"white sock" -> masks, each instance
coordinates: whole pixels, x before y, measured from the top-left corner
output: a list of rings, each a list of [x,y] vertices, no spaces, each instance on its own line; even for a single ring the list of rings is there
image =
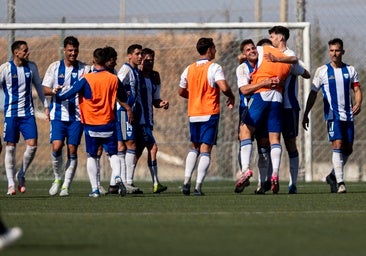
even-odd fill
[[[8,146],[7,144],[6,148],[5,159],[5,164],[6,174],[8,182],[8,186],[13,186],[15,185],[14,178],[15,159],[15,155],[16,147],[14,146]]]
[[[342,154],[341,150],[337,149],[333,149],[332,158],[333,167],[337,182],[338,183],[343,182],[343,161]]]
[[[117,155],[120,161],[120,168],[121,168],[120,172],[120,176],[122,180],[122,182],[126,183],[126,162],[125,158],[126,154],[124,151],[118,151]]]
[[[250,161],[252,150],[252,140],[250,139],[240,140],[240,153],[242,169],[241,170],[243,173],[248,170],[250,165]]]
[[[121,175],[120,160],[118,156],[117,155],[113,155],[109,157],[110,164],[112,171],[111,175],[110,184],[111,186],[115,186],[116,185],[115,178],[116,176],[120,176]]]
[[[197,169],[196,190],[200,190],[203,182],[207,173],[210,163],[210,154],[209,152],[205,152],[200,154],[200,158]]]
[[[52,162],[52,166],[55,179],[56,180],[61,180],[62,178],[62,166],[63,162],[62,157],[62,151],[58,152],[54,152],[54,150],[51,155]]]
[[[98,189],[97,178],[97,162],[96,158],[94,158],[90,156],[88,156],[87,159],[87,170],[91,186],[93,191],[97,189]]]
[[[135,150],[132,150],[128,149],[126,153],[125,159],[126,161],[126,183],[130,185],[133,184],[134,179],[134,175],[136,164],[136,154]]]
[[[290,171],[290,175],[289,186],[291,185],[295,185],[297,184],[297,180],[299,167],[299,155],[297,149],[295,152],[291,153],[289,153],[289,159]]]
[[[190,183],[192,174],[194,170],[196,163],[198,155],[199,154],[197,150],[191,148],[187,155],[186,159],[185,168],[185,173],[184,184],[186,184]]]
[[[77,167],[78,162],[77,155],[75,154],[71,155],[70,155],[68,160],[67,163],[66,168],[64,181],[62,187],[67,188],[69,188],[72,181],[74,177]]]
[[[272,144],[271,147],[271,153],[270,151],[272,165],[273,171],[272,176],[279,176],[279,171],[281,158],[282,150],[281,144]]]
[[[27,144],[26,149],[23,155],[23,159],[21,168],[19,172],[18,177],[24,177],[29,166],[33,160],[37,149],[37,146],[28,146]]]

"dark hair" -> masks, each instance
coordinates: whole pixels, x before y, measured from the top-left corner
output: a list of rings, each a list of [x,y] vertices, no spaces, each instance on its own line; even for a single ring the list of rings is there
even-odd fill
[[[286,42],[289,39],[290,35],[289,29],[283,26],[275,26],[268,30],[269,34],[273,34],[272,33],[276,34],[280,34],[284,36]]]
[[[200,38],[197,43],[196,46],[196,48],[200,55],[204,55],[207,51],[210,48],[215,47],[215,45],[212,38]]]
[[[117,58],[118,55],[116,50],[112,47],[110,46],[106,46],[103,48],[106,59],[107,60],[109,60],[113,58]]]
[[[16,42],[15,40],[11,46],[12,53],[14,53],[15,50],[19,49],[21,45],[27,45],[27,42],[22,40],[17,40]]]
[[[142,50],[142,46],[138,44],[134,44],[130,45],[127,49],[127,54],[132,54],[136,48],[137,49]]]
[[[264,46],[262,45],[267,44],[272,45],[272,44],[271,40],[267,38],[264,38],[262,39],[257,42],[257,46]]]
[[[242,41],[240,45],[240,51],[241,53],[246,45],[251,44],[255,45],[252,39],[246,39]]]
[[[333,38],[335,39],[331,39],[328,43],[328,46],[338,44],[340,45],[341,49],[343,49],[343,43],[342,39],[338,38]]]
[[[93,53],[93,57],[96,63],[97,64],[103,66],[105,65],[106,61],[107,61],[105,52],[103,48],[99,48],[95,49]]]
[[[64,42],[64,49],[67,45],[71,45],[78,48],[79,46],[79,42],[77,38],[73,36],[69,36],[65,38],[63,44]]]
[[[147,54],[152,56],[154,59],[155,55],[155,51],[149,48],[146,48],[142,49],[142,54],[145,55]]]

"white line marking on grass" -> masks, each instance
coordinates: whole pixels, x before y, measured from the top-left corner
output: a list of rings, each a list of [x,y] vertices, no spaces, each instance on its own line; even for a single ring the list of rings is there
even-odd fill
[[[173,216],[202,215],[260,215],[271,214],[275,215],[280,214],[362,214],[366,213],[366,210],[321,210],[317,211],[265,211],[243,212],[231,212],[227,211],[213,212],[181,212],[177,213],[157,212],[110,212],[106,213],[102,212],[81,212],[83,213],[75,212],[28,212],[23,212],[11,213],[12,216],[16,215],[18,216],[41,215],[39,216],[48,215],[60,215],[83,216],[129,216],[127,215],[135,216],[148,216],[169,215]]]

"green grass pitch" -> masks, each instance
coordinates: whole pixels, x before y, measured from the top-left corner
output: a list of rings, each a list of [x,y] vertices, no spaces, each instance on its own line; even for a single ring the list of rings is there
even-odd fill
[[[183,196],[180,191],[180,182],[163,183],[169,187],[167,191],[159,195],[152,194],[151,184],[146,182],[136,182],[144,191],[144,195],[120,197],[116,195],[109,195],[98,198],[89,198],[90,186],[88,182],[74,182],[70,191],[72,196],[65,198],[48,196],[48,190],[52,181],[27,181],[27,192],[10,198],[6,196],[6,181],[0,181],[0,207],[2,217],[8,226],[20,226],[24,233],[22,239],[12,246],[1,252],[0,255],[32,256],[55,255],[102,256],[117,255],[121,256],[140,255],[154,256],[207,255],[211,256],[254,255],[298,256],[307,255],[313,256],[318,255],[365,255],[366,211],[366,183],[347,183],[348,194],[330,194],[328,185],[324,183],[299,183],[297,195],[287,195],[287,184],[282,183],[279,195],[256,195],[253,192],[256,186],[252,185],[241,194],[234,194],[234,181],[206,181],[203,188],[206,197]]]

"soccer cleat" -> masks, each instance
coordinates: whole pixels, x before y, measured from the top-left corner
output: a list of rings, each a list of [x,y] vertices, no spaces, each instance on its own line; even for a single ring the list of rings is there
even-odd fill
[[[144,194],[142,193],[144,192],[137,187],[133,185],[135,184],[125,184],[125,189],[126,187],[127,194]]]
[[[273,193],[273,194],[277,194],[279,191],[279,180],[277,176],[272,176],[271,181],[271,185],[272,183],[271,189]]]
[[[345,182],[342,182],[338,184],[338,188],[337,193],[346,193],[347,192],[346,187],[344,183]]]
[[[334,174],[332,173],[331,173],[327,176],[326,177],[326,181],[328,185],[329,183],[330,188],[330,192],[332,193],[336,193],[338,192],[338,188],[336,178]]]
[[[200,190],[195,189],[193,193],[194,196],[204,196],[205,194]]]
[[[1,234],[0,235],[0,250],[10,245],[19,239],[22,235],[22,230],[18,227],[14,227],[12,228],[8,228],[5,233]]]
[[[288,194],[297,194],[297,189],[296,185],[293,184],[289,186],[288,190]]]
[[[126,196],[127,192],[127,190],[123,183],[121,178],[120,176],[116,176],[115,179],[116,185],[118,189],[117,191],[118,193],[121,197]]]
[[[108,191],[101,185],[99,185],[98,188],[101,195],[107,195],[108,193]]]
[[[56,179],[52,184],[51,188],[49,190],[49,195],[53,196],[57,194],[61,186],[61,180]]]
[[[237,182],[235,188],[235,193],[239,193],[243,192],[244,188],[250,185],[250,180],[249,182],[250,176],[251,178],[253,174],[252,170],[248,169],[249,170],[245,171]]]
[[[69,196],[69,191],[67,187],[62,187],[60,192],[59,196],[64,197]]]
[[[182,193],[187,196],[191,195],[190,194],[190,190],[191,184],[189,183],[185,184],[183,184],[182,189]]]
[[[271,186],[272,186],[271,180],[266,180],[264,183],[264,191],[266,192],[270,190],[271,190]]]
[[[25,193],[26,192],[25,179],[24,177],[19,177],[18,175],[18,191],[22,193]]]
[[[100,193],[98,189],[97,189],[93,191],[89,194],[89,197],[91,197],[95,198],[100,197]]]
[[[153,188],[153,193],[159,193],[163,192],[167,190],[167,186],[165,186],[159,183],[158,183],[154,185]]]
[[[12,195],[16,195],[16,191],[14,187],[15,186],[9,186],[8,189],[7,195],[12,196]]]
[[[111,184],[108,189],[108,193],[111,194],[118,194],[118,186],[114,185],[112,186]]]
[[[254,193],[260,195],[264,195],[266,191],[265,192],[264,186],[260,185],[262,186],[258,186],[256,190],[255,189]]]

